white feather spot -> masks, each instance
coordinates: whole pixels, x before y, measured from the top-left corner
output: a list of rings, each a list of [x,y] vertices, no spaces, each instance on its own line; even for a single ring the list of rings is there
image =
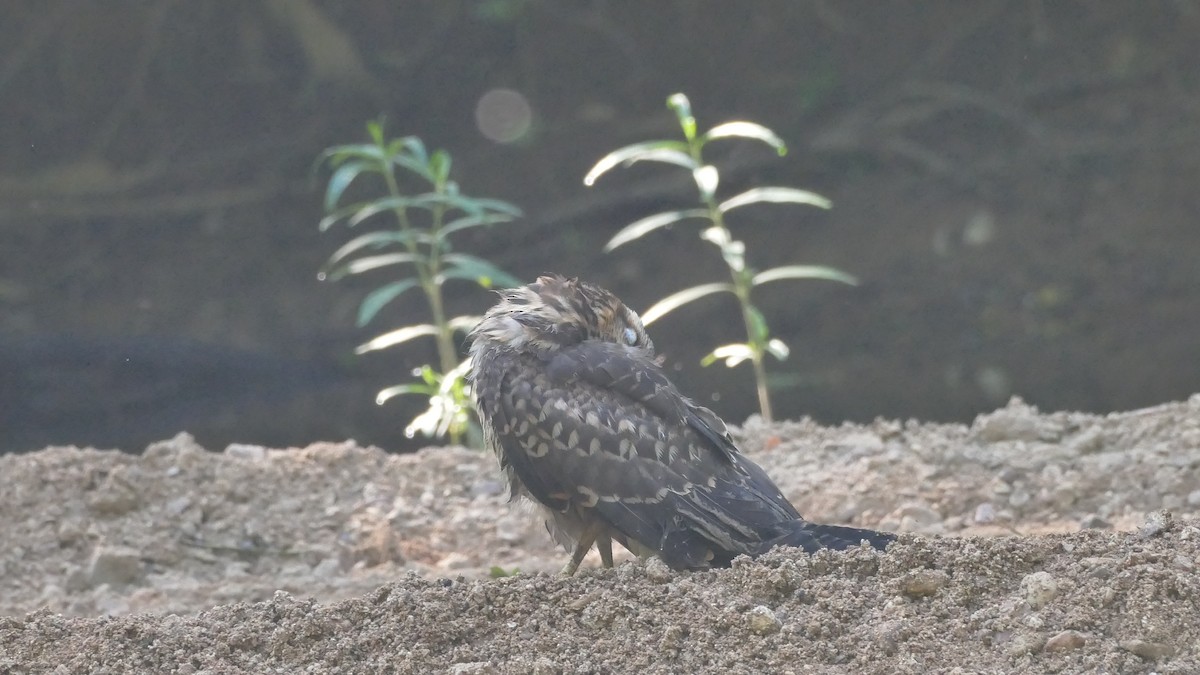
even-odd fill
[[[595,507],[599,500],[599,495],[593,490],[585,486],[577,486],[577,490],[585,499],[581,506],[588,507]]]

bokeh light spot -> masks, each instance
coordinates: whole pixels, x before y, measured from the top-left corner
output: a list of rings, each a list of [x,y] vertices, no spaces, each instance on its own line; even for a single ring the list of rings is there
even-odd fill
[[[527,99],[521,93],[508,89],[493,89],[484,94],[479,100],[476,109],[476,119],[479,130],[486,137],[498,143],[510,143],[520,139],[528,132],[532,124],[532,109]]]

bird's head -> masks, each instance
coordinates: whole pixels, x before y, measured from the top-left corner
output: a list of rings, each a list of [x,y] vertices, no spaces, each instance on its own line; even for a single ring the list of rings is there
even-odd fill
[[[654,356],[654,347],[638,315],[607,290],[589,283],[554,275],[547,275],[528,285],[499,291],[500,301],[488,311],[471,334],[472,353],[488,344],[518,351],[543,353],[588,340],[600,340],[624,345],[642,350],[649,358]]]

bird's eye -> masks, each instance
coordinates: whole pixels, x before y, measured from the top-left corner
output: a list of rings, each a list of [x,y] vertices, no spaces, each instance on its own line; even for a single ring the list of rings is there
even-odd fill
[[[627,345],[634,346],[638,343],[638,333],[632,328],[626,327],[623,333],[623,337]]]

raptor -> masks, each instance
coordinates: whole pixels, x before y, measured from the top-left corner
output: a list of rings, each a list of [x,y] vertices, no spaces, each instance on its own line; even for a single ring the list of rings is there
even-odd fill
[[[612,541],[640,556],[656,555],[675,570],[726,566],[738,555],[758,556],[777,546],[793,546],[812,552],[822,548],[845,549],[867,543],[881,551],[896,537],[888,532],[806,522],[760,467],[740,453],[719,416],[680,393],[663,372],[641,319],[610,292],[592,284],[558,276],[543,276],[530,285],[505,290],[470,335],[470,381],[487,445],[496,455],[514,496],[525,496],[543,507],[549,532],[573,555],[562,572],[572,575],[594,545],[605,567],[612,567]]]

